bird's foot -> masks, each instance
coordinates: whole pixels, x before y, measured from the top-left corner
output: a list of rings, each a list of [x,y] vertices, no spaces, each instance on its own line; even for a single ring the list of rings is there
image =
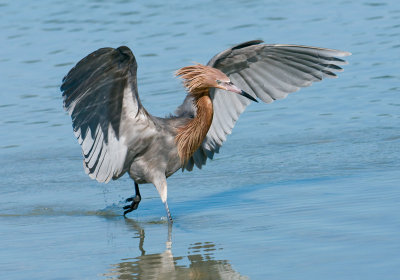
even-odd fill
[[[136,195],[133,197],[129,197],[131,198],[126,199],[126,202],[131,202],[131,204],[123,207],[124,211],[124,216],[128,213],[132,212],[132,211],[137,209],[139,204],[141,200],[141,196]]]

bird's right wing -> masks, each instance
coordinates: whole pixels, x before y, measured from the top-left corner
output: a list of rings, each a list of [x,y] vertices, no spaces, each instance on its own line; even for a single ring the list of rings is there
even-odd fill
[[[225,73],[234,84],[254,97],[258,98],[267,103],[271,103],[275,100],[284,98],[290,93],[298,90],[324,78],[331,78],[336,77],[334,72],[343,71],[340,66],[348,63],[338,57],[348,56],[350,53],[336,50],[297,45],[261,44],[260,39],[243,43],[226,50],[216,55],[209,61],[208,65],[218,69]],[[199,168],[206,163],[207,158],[213,158],[214,153],[218,152],[226,138],[231,132],[240,115],[250,103],[250,100],[239,95],[230,93],[220,89],[210,89],[210,96],[213,102],[214,114],[211,126],[201,146],[188,162],[186,169],[191,170],[195,164]]]
[[[123,174],[129,166],[126,167],[128,151],[130,156],[140,153],[140,149],[144,149],[148,140],[156,134],[155,125],[151,117],[143,107],[138,96],[136,75],[137,67],[136,60],[130,49],[126,47],[120,47],[116,49],[110,48],[102,48],[90,54],[79,62],[64,78],[61,87],[64,99],[64,108],[71,114],[74,132],[82,149],[85,170],[91,178],[101,182],[107,182],[113,178],[117,178]]]

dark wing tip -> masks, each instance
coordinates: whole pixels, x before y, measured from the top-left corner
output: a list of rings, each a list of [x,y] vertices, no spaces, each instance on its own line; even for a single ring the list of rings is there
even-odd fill
[[[230,49],[234,50],[239,49],[250,46],[259,44],[265,42],[262,40],[253,40],[245,42],[244,42],[235,46]]]
[[[120,53],[130,57],[134,56],[133,55],[133,54],[129,47],[125,46],[121,46],[116,49],[120,52]]]
[[[116,49],[121,55],[119,58],[121,63],[125,63],[127,62],[132,65],[131,70],[135,70],[133,71],[133,75],[136,75],[137,63],[136,59],[129,47],[125,46],[121,46]]]

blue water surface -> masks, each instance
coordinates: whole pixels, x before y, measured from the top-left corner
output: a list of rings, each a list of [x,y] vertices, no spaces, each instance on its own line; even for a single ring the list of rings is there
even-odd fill
[[[396,0],[374,1],[132,1],[0,1],[0,279],[400,279],[400,40],[400,3]],[[218,155],[201,170],[176,174],[168,179],[168,200],[175,221],[172,227],[167,225],[163,206],[154,187],[146,184],[141,187],[142,203],[126,220],[121,215],[125,199],[134,193],[133,182],[127,175],[106,185],[92,181],[83,171],[80,147],[73,135],[70,118],[62,108],[62,98],[59,89],[63,76],[84,56],[100,47],[128,45],[137,57],[139,93],[143,104],[153,115],[164,116],[173,111],[183,100],[185,93],[179,81],[173,77],[174,70],[194,62],[205,63],[215,54],[235,44],[261,38],[268,43],[289,43],[341,49],[353,53],[338,79],[325,80],[271,104],[251,104],[242,116]]]

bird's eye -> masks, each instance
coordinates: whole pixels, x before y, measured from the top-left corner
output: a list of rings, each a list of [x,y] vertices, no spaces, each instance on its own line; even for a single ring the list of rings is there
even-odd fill
[[[222,82],[220,80],[216,80],[216,81],[219,86]]]

